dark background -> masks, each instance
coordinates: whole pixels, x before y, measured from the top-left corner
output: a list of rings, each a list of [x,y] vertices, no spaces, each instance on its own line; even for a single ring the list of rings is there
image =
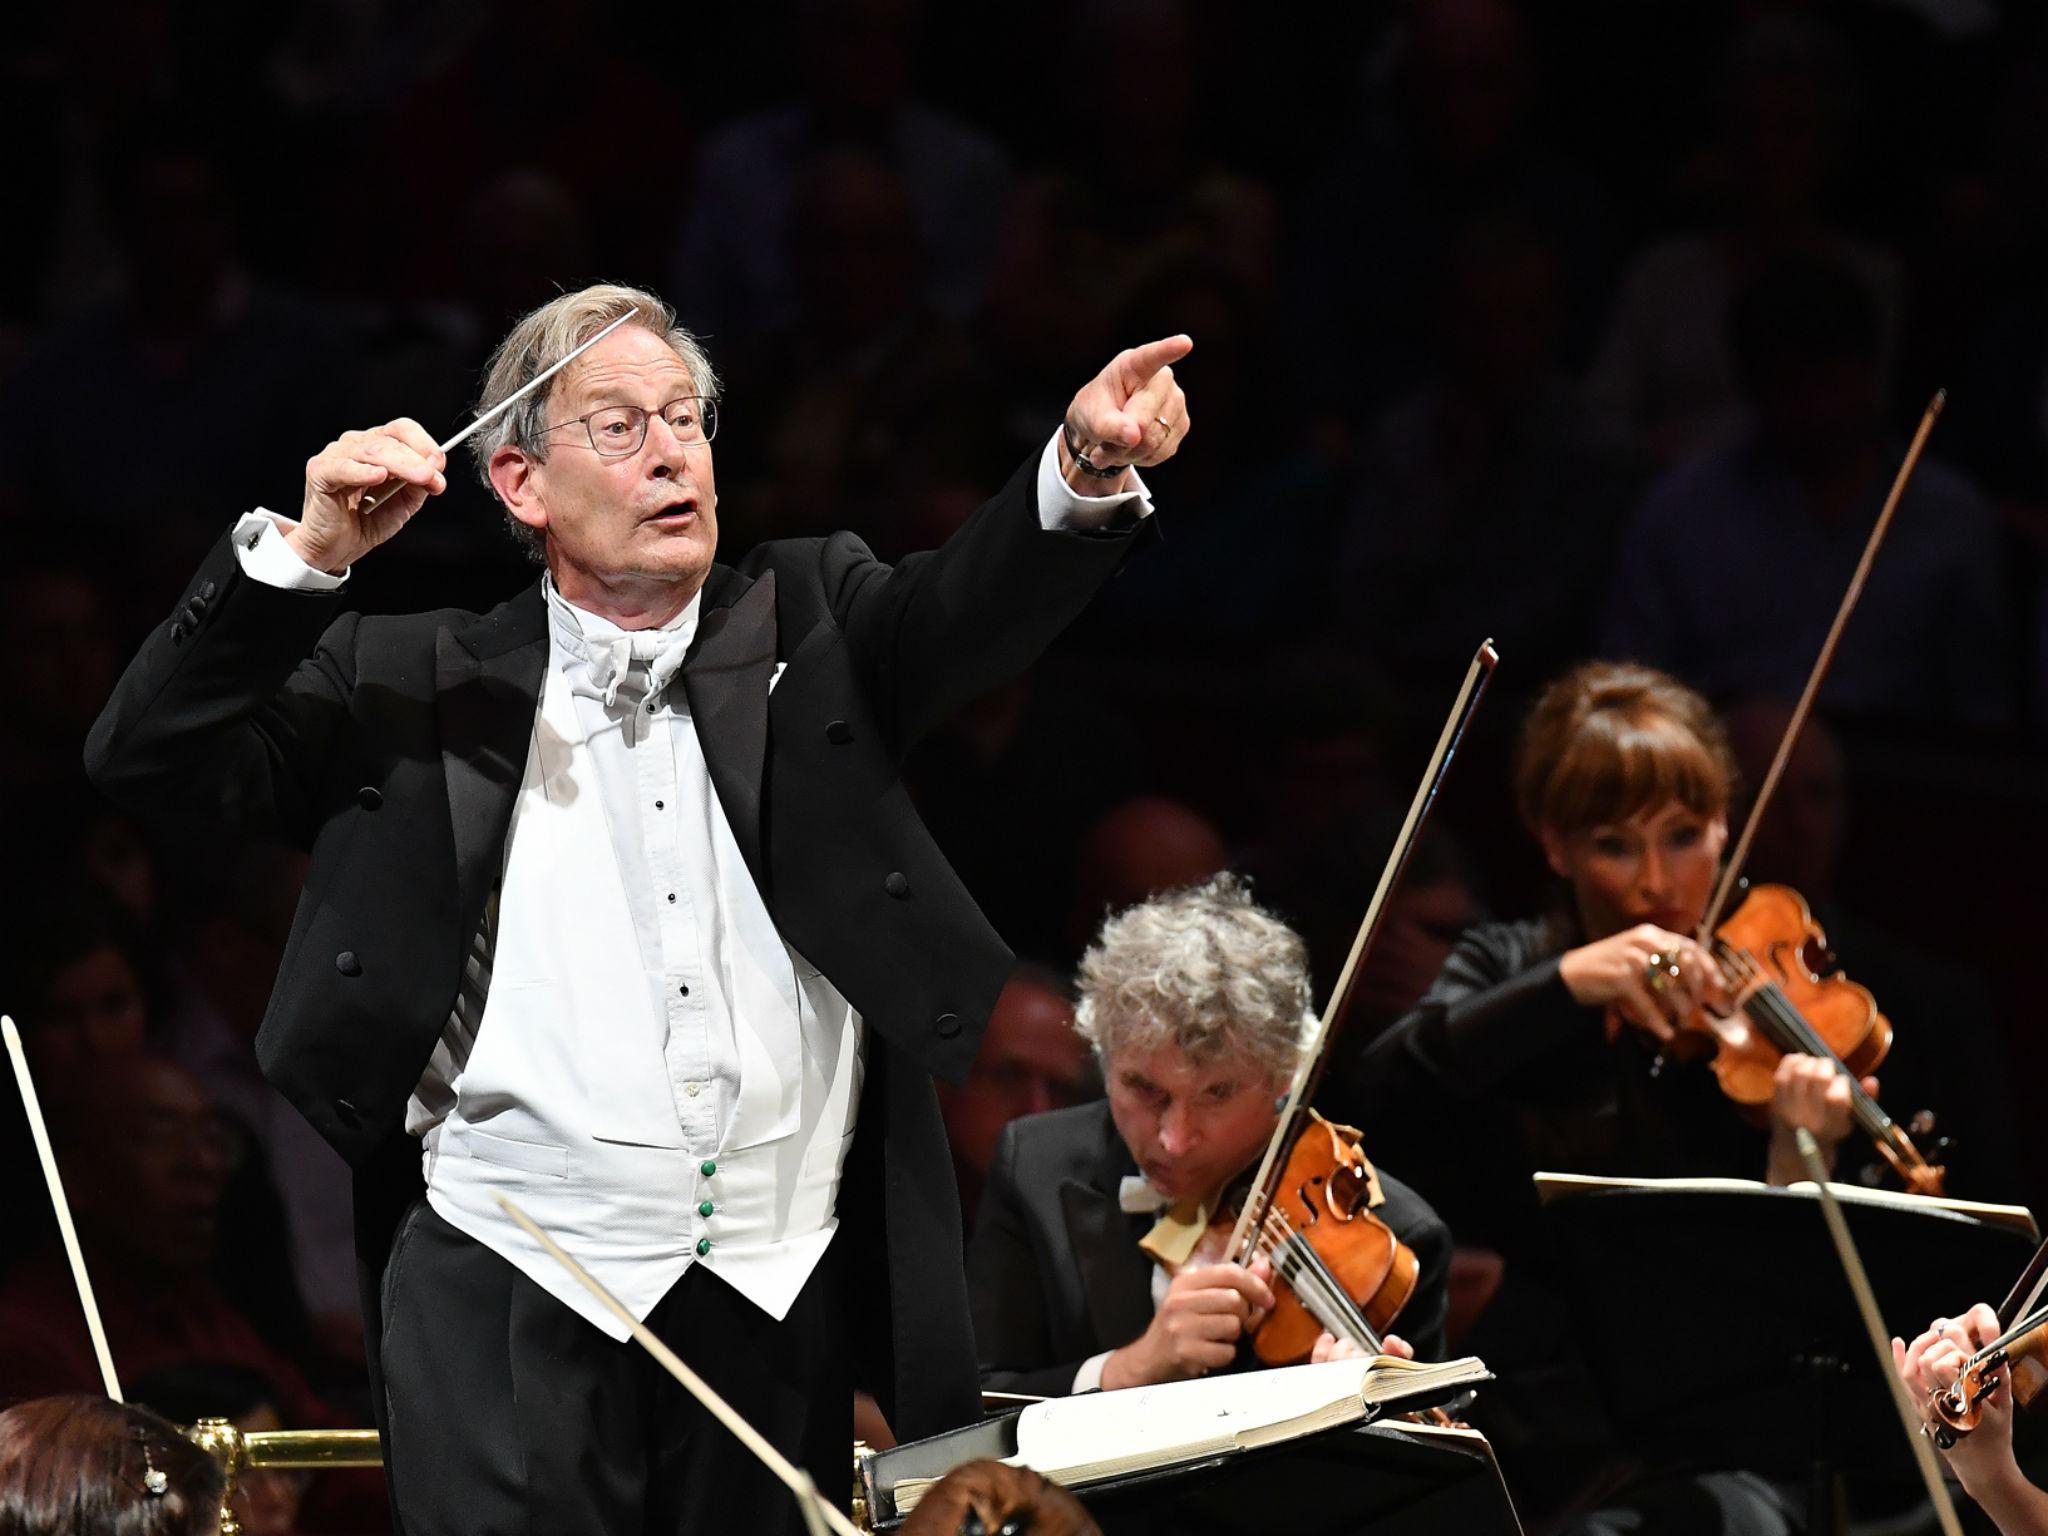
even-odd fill
[[[1535,909],[1545,876],[1507,801],[1507,757],[1521,708],[1572,660],[1630,652],[1671,669],[1741,716],[1745,768],[1758,775],[1922,405],[1938,385],[1951,401],[1862,608],[1752,872],[1800,883],[1898,1030],[1888,1107],[1936,1107],[1956,1137],[1954,1193],[2041,1202],[2048,1166],[2028,1113],[2045,1054],[2036,1021],[2048,698],[2048,43],[2037,6],[1981,0],[1815,3],[1578,0],[1247,7],[1203,0],[978,7],[881,0],[656,9],[599,3],[126,3],[24,12],[0,45],[0,124],[12,217],[0,251],[0,602],[11,1011],[33,1019],[62,959],[118,926],[161,1046],[202,970],[242,978],[210,988],[224,1018],[257,1011],[292,895],[293,866],[127,823],[83,785],[77,750],[116,673],[212,541],[249,506],[295,511],[303,461],[341,430],[409,414],[444,436],[467,416],[483,356],[519,312],[593,279],[650,285],[702,334],[728,385],[717,451],[724,546],[850,526],[889,556],[935,542],[1046,438],[1069,397],[1121,347],[1186,329],[1189,446],[1149,477],[1166,534],[1038,668],[919,751],[913,777],[936,832],[1019,952],[1065,968],[1106,905],[1222,860],[1249,869],[1333,974],[1463,664],[1482,636],[1501,643],[1499,684],[1451,784],[1361,1033],[1411,1001],[1462,921]],[[463,463],[460,483],[354,575],[349,600],[371,610],[495,603],[531,575]]]

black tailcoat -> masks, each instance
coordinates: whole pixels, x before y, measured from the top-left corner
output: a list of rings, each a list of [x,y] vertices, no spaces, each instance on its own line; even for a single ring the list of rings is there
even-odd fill
[[[941,548],[887,567],[850,534],[769,543],[710,573],[683,679],[718,798],[779,931],[844,993],[870,1026],[867,1080],[839,1200],[857,1373],[905,1435],[923,1435],[972,1417],[977,1405],[955,1190],[931,1074],[965,1075],[1011,958],[920,822],[897,771],[907,748],[949,711],[1023,669],[1152,528],[1050,533],[1039,526],[1033,458]],[[377,1282],[397,1217],[420,1189],[419,1144],[402,1130],[405,1107],[456,1000],[463,962],[502,864],[513,802],[527,759],[550,642],[539,583],[488,613],[337,614],[337,598],[274,588],[245,576],[223,538],[127,670],[88,740],[86,763],[96,785],[139,814],[267,836],[310,851],[309,874],[256,1049],[266,1075],[356,1169],[358,1244],[369,1340],[380,1338]]]

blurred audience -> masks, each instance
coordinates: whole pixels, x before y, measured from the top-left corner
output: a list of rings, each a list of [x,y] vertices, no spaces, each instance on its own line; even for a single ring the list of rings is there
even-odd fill
[[[1796,693],[1819,650],[1897,469],[1904,447],[1886,431],[1877,375],[1881,342],[1878,307],[1854,273],[1836,261],[1792,256],[1762,269],[1744,286],[1730,321],[1742,385],[1756,424],[1735,440],[1682,463],[1653,486],[1622,543],[1600,649],[1672,670],[1715,697]],[[2016,721],[2018,681],[2009,556],[1989,504],[1969,481],[1930,454],[1917,467],[1819,697],[1831,711],[1936,728],[2005,729]]]
[[[1139,795],[1105,812],[1088,830],[1080,846],[1068,934],[1077,954],[1106,917],[1163,893],[1205,881],[1228,868],[1228,851],[1220,831],[1196,810],[1165,797]]]
[[[1902,271],[1890,252],[1842,233],[1829,219],[1828,196],[1856,131],[1854,68],[1839,39],[1816,16],[1779,11],[1762,13],[1742,30],[1728,60],[1718,135],[1685,170],[1684,180],[1707,227],[1649,245],[1623,274],[1588,386],[1594,406],[1656,464],[1666,467],[1722,442],[1742,424],[1745,381],[1729,327],[1739,289],[1757,272],[1792,257],[1833,261],[1852,273],[1874,305],[1872,333],[1863,362],[1880,404],[1897,347],[1904,297]]]
[[[907,233],[916,243],[921,296],[941,315],[964,320],[982,299],[1006,177],[1005,155],[993,140],[913,92],[918,8],[909,0],[800,0],[784,34],[795,75],[793,99],[744,116],[707,135],[690,179],[669,283],[683,323],[732,346],[793,325],[802,307],[790,233],[800,184],[814,154],[835,147],[863,148],[883,157],[903,180]]]
[[[136,1053],[100,1063],[84,1074],[52,1075],[39,1085],[110,1350],[122,1371],[138,1377],[160,1368],[199,1363],[236,1363],[260,1371],[279,1385],[280,1401],[298,1422],[313,1425],[335,1422],[296,1366],[269,1346],[212,1277],[221,1205],[238,1152],[236,1136],[186,1073],[163,1058]],[[9,1399],[94,1388],[100,1379],[88,1332],[64,1254],[53,1239],[15,1268],[0,1284],[0,1391]]]
[[[1556,245],[1528,215],[1506,209],[1477,214],[1451,238],[1445,267],[1429,284],[1439,360],[1434,377],[1396,402],[1368,431],[1356,471],[1354,499],[1330,571],[1330,611],[1372,653],[1453,672],[1468,661],[1483,630],[1513,663],[1503,689],[1520,695],[1588,650],[1597,602],[1607,587],[1613,547],[1636,485],[1628,451],[1593,415],[1558,361],[1559,267]]]
[[[1073,1029],[1073,1006],[1062,977],[1046,968],[1028,962],[1020,966],[998,998],[968,1079],[962,1085],[940,1080],[937,1089],[958,1178],[966,1227],[971,1230],[973,1215],[1002,1127],[1021,1116],[1069,1106],[1097,1094],[1099,1087],[1086,1044]]]

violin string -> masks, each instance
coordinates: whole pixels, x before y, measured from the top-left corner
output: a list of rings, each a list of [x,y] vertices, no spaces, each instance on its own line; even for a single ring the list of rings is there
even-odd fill
[[[1276,1273],[1286,1280],[1304,1306],[1318,1322],[1334,1334],[1349,1321],[1339,1314],[1333,1279],[1325,1267],[1315,1262],[1314,1250],[1276,1214],[1272,1214],[1260,1233],[1260,1250],[1273,1262]]]
[[[1261,1248],[1316,1320],[1334,1335],[1349,1337],[1354,1343],[1378,1353],[1381,1348],[1381,1338],[1311,1244],[1276,1212],[1271,1212],[1259,1235]]]
[[[1722,942],[1717,944],[1718,957],[1742,984],[1757,983],[1743,1007],[1761,1024],[1778,1049],[1835,1061],[1851,1082],[1851,1106],[1861,1128],[1874,1139],[1882,1141],[1911,1162],[1920,1162],[1916,1151],[1905,1140],[1890,1117],[1866,1091],[1839,1055],[1827,1044],[1748,952]]]

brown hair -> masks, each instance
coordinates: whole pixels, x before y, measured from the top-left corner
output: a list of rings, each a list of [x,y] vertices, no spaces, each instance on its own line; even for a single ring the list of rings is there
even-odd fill
[[[1516,759],[1514,786],[1518,813],[1532,835],[1547,829],[1566,833],[1621,821],[1675,799],[1698,816],[1711,817],[1726,812],[1739,776],[1722,723],[1701,696],[1665,673],[1637,664],[1596,661],[1578,665],[1548,686],[1524,721]]]
[[[902,1536],[996,1536],[1007,1531],[1020,1536],[1101,1536],[1100,1528],[1074,1495],[1032,1470],[990,1460],[978,1460],[956,1467],[921,1499],[901,1528]]]
[[[162,1418],[141,1407],[80,1395],[33,1399],[0,1413],[0,1536],[210,1536],[218,1530],[224,1476],[216,1462]],[[151,1472],[161,1474],[162,1492],[151,1492]]]

